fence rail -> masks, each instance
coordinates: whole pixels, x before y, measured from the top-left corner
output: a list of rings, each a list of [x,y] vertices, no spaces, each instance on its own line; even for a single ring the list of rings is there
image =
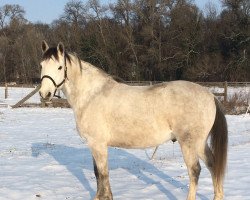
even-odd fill
[[[226,102],[227,102],[228,98],[228,86],[233,87],[250,87],[250,82],[195,82],[203,86],[208,87],[219,87],[223,88],[223,92],[215,92],[213,93],[214,95],[219,97],[223,97],[223,101]],[[125,81],[126,84],[137,86],[150,85],[158,84],[159,83],[163,83],[160,81]]]
[[[250,87],[250,82],[226,82],[227,84],[228,86],[233,87]],[[221,87],[219,86],[223,87],[223,85],[225,82],[195,82],[201,85],[208,86],[214,86]]]
[[[124,83],[131,85],[153,85],[155,84],[165,82],[163,81],[124,81]],[[227,82],[228,86],[237,87],[248,87],[250,86],[250,82]],[[223,87],[223,84],[226,82],[195,82],[201,85],[208,86],[214,86]],[[34,88],[32,87],[36,86],[40,84],[17,84],[7,83],[7,86],[10,87],[23,87]],[[0,83],[0,87],[5,87],[6,83]]]
[[[203,86],[208,87],[219,87],[223,88],[223,92],[216,92],[212,93],[216,96],[221,97],[223,97],[223,102],[227,102],[227,96],[228,86],[233,87],[250,87],[250,82],[195,82]],[[150,85],[159,84],[157,83],[161,83],[164,81],[125,81],[124,83],[131,85],[137,86]],[[14,106],[14,107],[18,107],[26,101],[27,99],[28,98],[38,91],[38,89],[37,89],[40,85],[31,93],[33,94],[29,94],[23,99],[15,105]],[[27,87],[27,85],[12,85],[6,84],[2,86],[5,86],[5,98],[8,98],[8,87]],[[64,101],[62,100],[64,99],[57,101],[56,103],[59,105],[61,103],[58,101]],[[32,87],[32,85],[28,85],[28,87]],[[1,88],[1,84],[0,86]],[[34,85],[33,86],[34,88]]]
[[[134,86],[139,85],[137,86],[144,85],[152,85],[164,82],[162,81],[124,81],[124,83],[131,85],[136,85]],[[224,87],[225,82],[195,82],[198,84],[205,86],[213,86]],[[229,86],[236,87],[248,87],[250,86],[250,82],[227,82],[228,87]]]

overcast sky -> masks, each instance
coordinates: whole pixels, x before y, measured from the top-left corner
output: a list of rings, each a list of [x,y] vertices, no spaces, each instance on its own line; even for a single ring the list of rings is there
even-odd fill
[[[70,1],[71,0],[0,0],[0,7],[6,4],[18,4],[23,7],[26,12],[25,17],[27,19],[32,22],[37,22],[50,23],[54,20],[58,18],[63,12],[64,7],[66,3]],[[200,9],[204,10],[205,6],[205,4],[209,1],[207,0],[195,0],[196,4],[198,5]],[[218,7],[218,10],[220,10],[220,5],[219,0],[210,0],[211,2],[215,2]],[[115,2],[115,0],[100,0],[100,2],[104,3],[108,3]]]

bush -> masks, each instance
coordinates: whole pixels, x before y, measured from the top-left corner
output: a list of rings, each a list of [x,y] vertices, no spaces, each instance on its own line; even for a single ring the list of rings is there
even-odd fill
[[[250,92],[238,92],[240,93],[235,93],[230,97],[228,98],[227,102],[224,102],[224,106],[226,111],[226,114],[237,115],[245,113],[248,107],[250,102],[249,103],[250,97]]]

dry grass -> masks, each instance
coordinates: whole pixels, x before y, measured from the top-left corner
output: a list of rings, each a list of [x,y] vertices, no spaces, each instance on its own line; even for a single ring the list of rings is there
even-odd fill
[[[40,106],[43,107],[55,107],[66,108],[70,108],[70,106],[67,100],[68,99],[57,98],[53,98],[51,101],[47,102],[43,101]]]
[[[245,113],[247,109],[250,102],[250,92],[246,93],[247,92],[238,92],[240,93],[235,93],[230,97],[228,98],[227,102],[224,102],[224,106],[227,114],[237,115]]]

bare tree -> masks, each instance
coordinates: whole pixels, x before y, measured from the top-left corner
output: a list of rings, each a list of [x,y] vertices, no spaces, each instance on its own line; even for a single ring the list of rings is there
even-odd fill
[[[61,16],[50,24],[36,24],[28,23],[24,17],[25,11],[18,5],[7,5],[0,7],[0,72],[0,81],[11,81],[30,82],[33,77],[39,76],[40,49],[40,43],[42,39],[48,39],[53,45],[62,40],[69,51],[77,53],[80,57],[112,74],[128,80],[168,80],[183,79],[203,81],[222,81],[226,80],[237,81],[249,81],[250,74],[249,65],[250,40],[249,15],[249,0],[222,0],[223,10],[219,12],[212,3],[208,4],[205,15],[198,9],[193,0],[120,0],[108,6],[101,3],[97,0],[90,0],[86,3],[80,0],[70,0],[65,6],[64,11]]]
[[[9,42],[7,37],[5,36],[0,36],[0,64],[1,72],[3,73],[1,73],[3,77],[1,77],[2,81],[3,79],[6,84],[7,81],[6,66],[6,58],[9,44],[8,46],[8,44]]]
[[[83,1],[77,0],[71,0],[65,5],[64,9],[64,13],[62,16],[62,17],[64,20],[72,25],[76,26],[80,26],[83,27],[86,23],[86,13],[87,9],[86,5],[81,2]]]
[[[20,21],[25,21],[24,15],[25,13],[24,9],[19,5],[15,4],[11,5],[9,4],[7,4],[0,8],[0,27],[3,29],[5,26],[13,21],[17,20]]]

